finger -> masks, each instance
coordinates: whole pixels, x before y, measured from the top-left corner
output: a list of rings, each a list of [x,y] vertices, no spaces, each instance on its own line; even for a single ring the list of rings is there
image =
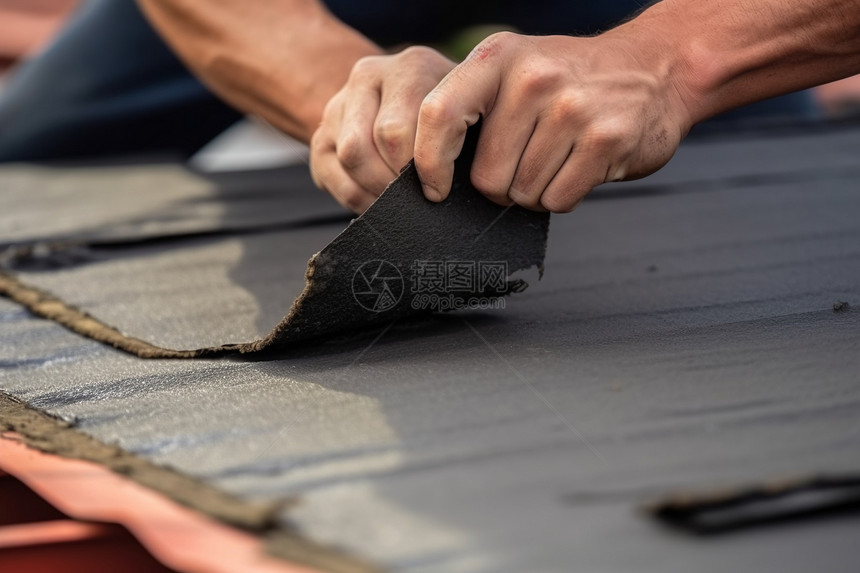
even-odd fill
[[[334,154],[330,154],[325,161],[325,165],[319,170],[325,173],[325,188],[340,204],[356,213],[363,213],[377,198],[376,194],[362,187],[345,172]]]
[[[500,95],[492,110],[483,121],[470,176],[473,186],[493,202],[504,206],[512,204],[508,194],[521,158],[535,130],[535,121],[520,121],[522,102],[519,98],[509,97],[510,91]]]
[[[419,111],[423,97],[427,92],[420,86],[411,84],[385,90],[381,97],[380,111],[376,118],[373,128],[373,138],[375,147],[388,168],[397,173],[411,160],[413,152]]]
[[[325,125],[314,135],[311,141],[310,167],[311,175],[316,185],[329,193],[343,206],[357,213],[361,213],[375,200],[376,196],[359,185],[344,171],[335,153],[334,140],[325,133]]]
[[[547,186],[540,198],[540,205],[546,210],[557,213],[569,212],[576,208],[588,192],[605,181],[607,171],[609,167],[608,162],[595,148],[575,143],[571,152],[566,160]]]
[[[438,84],[438,78],[443,77],[456,65],[434,50],[420,46],[411,46],[396,56],[401,65],[414,73],[389,76],[383,85],[379,112],[374,127],[374,140],[380,154],[389,167],[397,173],[409,162],[413,155],[419,109],[424,98]]]
[[[516,171],[508,191],[508,197],[515,203],[532,210],[545,210],[541,204],[540,199],[545,190],[567,160],[572,150],[571,136],[567,130],[563,129],[555,122],[547,120],[539,120],[535,129],[516,167]]]
[[[498,92],[501,80],[501,54],[485,46],[487,40],[476,48],[475,54],[453,69],[423,101],[418,116],[414,154],[416,168],[427,198],[439,202],[448,196],[453,178],[454,162],[461,152],[467,129],[491,108]]]
[[[340,131],[335,145],[337,157],[344,171],[360,186],[377,196],[382,193],[388,183],[397,176],[397,172],[389,168],[377,150],[373,137],[373,130],[380,104],[380,96],[378,90],[372,87],[362,87],[355,90],[345,99]]]
[[[335,153],[335,134],[331,126],[339,125],[342,108],[339,95],[334,95],[323,111],[323,118],[320,125],[313,134],[309,143],[309,167],[312,179],[317,187],[324,190],[329,190],[324,177],[317,165],[324,164],[323,159],[326,155]]]
[[[374,139],[380,153],[390,168],[399,173],[402,168],[413,156],[419,111],[424,98],[437,84],[437,79],[447,74],[456,65],[429,48],[415,46],[404,51],[398,56],[404,64],[421,71],[417,77],[394,76],[382,91],[382,99],[374,130]]]
[[[327,187],[323,178],[316,168],[322,157],[328,153],[334,154],[334,140],[326,136],[324,132],[324,127],[320,127],[313,135],[309,144],[310,151],[308,164],[311,177],[315,185],[320,189],[328,191]]]

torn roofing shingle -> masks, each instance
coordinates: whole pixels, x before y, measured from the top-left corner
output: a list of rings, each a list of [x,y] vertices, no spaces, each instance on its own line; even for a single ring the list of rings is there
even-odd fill
[[[438,296],[455,296],[464,302],[473,297],[499,297],[527,286],[522,280],[508,281],[509,273],[543,265],[550,214],[528,211],[519,207],[500,207],[483,198],[470,184],[469,172],[477,136],[474,128],[455,169],[452,191],[444,203],[436,204],[424,199],[414,166],[410,163],[369,210],[355,220],[307,263],[306,285],[283,320],[265,337],[254,342],[225,344],[191,350],[163,348],[130,336],[65,302],[61,297],[23,283],[11,274],[0,271],[0,294],[26,306],[31,312],[62,324],[75,332],[143,358],[194,358],[279,351],[338,333],[391,322],[406,316],[428,312],[428,305],[421,307],[410,289],[418,264],[459,265],[467,274],[456,289],[432,291]],[[487,267],[497,272],[485,285],[480,274]],[[379,276],[382,268],[389,275]]]

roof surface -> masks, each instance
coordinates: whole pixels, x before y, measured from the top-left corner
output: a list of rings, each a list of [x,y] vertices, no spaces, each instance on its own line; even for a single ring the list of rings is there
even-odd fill
[[[552,217],[545,276],[526,275],[530,289],[506,299],[504,309],[448,313],[431,319],[399,321],[383,331],[334,340],[271,360],[142,360],[90,341],[0,298],[0,390],[71,422],[87,434],[251,501],[298,497],[280,518],[311,540],[339,547],[391,570],[409,572],[716,571],[734,570],[849,571],[857,567],[856,516],[782,525],[702,538],[669,530],[634,511],[640,502],[672,492],[759,482],[779,477],[860,472],[860,311],[860,128],[843,128],[776,136],[752,135],[689,142],[664,171],[641,181],[599,188],[574,214]],[[307,259],[342,230],[347,219],[334,203],[315,190],[302,168],[204,178],[174,166],[53,169],[11,165],[0,170],[0,245],[71,241],[78,247],[28,258],[14,268],[20,279],[44,289],[129,334],[166,347],[186,348],[259,338],[279,321],[303,287]],[[851,302],[856,309],[834,312],[837,301]]]

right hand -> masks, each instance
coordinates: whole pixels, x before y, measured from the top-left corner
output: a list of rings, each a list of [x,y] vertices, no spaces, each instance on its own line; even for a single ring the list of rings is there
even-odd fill
[[[346,83],[326,105],[321,123],[310,141],[310,163],[312,177],[317,186],[331,193],[339,203],[359,214],[368,208],[412,157],[419,111],[424,98],[456,64],[429,47],[415,46],[393,55],[367,56],[356,62]]]
[[[528,209],[568,213],[598,184],[647,176],[667,163],[690,126],[689,114],[672,75],[665,71],[664,56],[648,57],[648,49],[633,34],[611,32],[592,38],[561,36],[528,36],[506,32],[489,36],[427,96],[420,112],[414,154],[415,166],[428,200],[443,201],[450,191],[455,159],[460,153],[468,127],[484,117],[470,174],[473,187],[499,205],[518,204]]]

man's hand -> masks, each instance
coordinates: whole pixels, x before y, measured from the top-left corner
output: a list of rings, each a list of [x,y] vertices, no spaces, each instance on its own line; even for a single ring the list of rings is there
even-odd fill
[[[415,46],[394,55],[365,57],[356,63],[344,87],[330,99],[324,110],[321,124],[310,141],[310,162],[313,179],[318,186],[328,191],[343,205],[357,212],[363,212],[398,174],[400,170],[412,157],[419,109],[424,98],[453,67],[454,63],[430,48]]]
[[[595,38],[528,37],[505,33],[488,37],[426,97],[419,114],[414,160],[427,197],[439,201],[449,193],[455,157],[460,153],[466,128],[484,117],[471,177],[473,185],[495,202],[560,212],[572,210],[592,188],[604,182],[644,176],[665,165],[692,124],[736,107],[860,72],[860,0],[813,0],[791,4],[780,0],[662,0],[628,22]]]
[[[486,39],[425,98],[418,119],[415,162],[427,198],[439,202],[450,192],[455,157],[460,153],[467,127],[484,118],[471,175],[472,184],[492,201],[506,206],[512,202],[531,209],[565,212],[572,211],[590,190],[601,183],[646,176],[666,164],[691,125],[688,112],[666,66],[655,65],[642,53],[637,53],[625,39],[606,34],[592,39],[560,36],[534,37],[501,32]]]

